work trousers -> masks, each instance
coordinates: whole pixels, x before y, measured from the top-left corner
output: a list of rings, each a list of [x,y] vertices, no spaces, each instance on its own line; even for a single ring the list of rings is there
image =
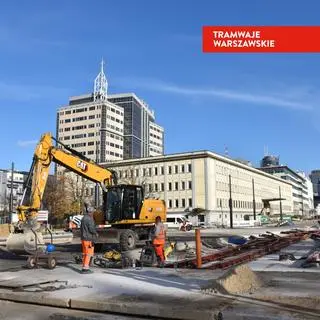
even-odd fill
[[[154,246],[155,252],[157,256],[160,260],[160,262],[164,262],[165,261],[164,252],[164,244],[154,244]]]
[[[94,254],[94,244],[90,241],[82,240],[82,251],[83,265],[83,269],[89,269],[90,261]]]

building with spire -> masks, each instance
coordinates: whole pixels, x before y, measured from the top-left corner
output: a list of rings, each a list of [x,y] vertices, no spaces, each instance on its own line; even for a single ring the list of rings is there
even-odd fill
[[[57,111],[56,134],[58,140],[64,144],[76,150],[92,160],[99,162],[105,162],[135,158],[154,156],[163,154],[163,128],[155,123],[155,117],[154,113],[145,102],[133,93],[108,95],[108,82],[104,70],[105,63],[102,59],[99,73],[95,79],[92,93],[78,96],[70,97],[68,105],[60,107]]]
[[[66,145],[76,150],[92,160],[100,162],[123,159],[123,142],[124,120],[124,113],[123,108],[112,103],[107,100],[108,94],[108,83],[104,71],[104,63],[102,60],[101,65],[101,69],[94,82],[94,88],[93,93],[78,96],[70,97],[68,105],[59,108],[57,112],[57,139]]]

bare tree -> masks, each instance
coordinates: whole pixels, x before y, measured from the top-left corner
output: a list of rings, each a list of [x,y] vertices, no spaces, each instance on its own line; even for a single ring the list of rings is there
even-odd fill
[[[150,182],[151,175],[150,174],[145,168],[141,170],[140,170],[139,166],[138,166],[133,165],[128,167],[124,170],[121,170],[121,174],[118,173],[119,179],[119,183],[133,185],[137,185],[142,186],[143,189],[145,194],[150,193],[154,191],[153,185]],[[149,184],[152,188],[147,188]]]
[[[89,192],[89,180],[86,179],[78,175],[74,174],[65,174],[65,192],[71,203],[71,212],[75,214],[81,214],[83,211],[84,203],[92,203],[93,201],[92,197]]]
[[[51,219],[60,221],[64,219],[64,217],[70,213],[71,203],[65,193],[65,177],[63,176],[61,177],[53,177],[50,179],[48,179],[46,187],[42,201],[43,208],[48,210],[50,215]]]

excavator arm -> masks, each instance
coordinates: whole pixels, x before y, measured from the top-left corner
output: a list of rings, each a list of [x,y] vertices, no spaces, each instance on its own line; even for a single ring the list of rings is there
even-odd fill
[[[23,227],[34,227],[38,213],[38,211],[41,207],[41,203],[48,177],[51,163],[54,162],[83,177],[95,183],[99,183],[103,190],[104,190],[109,186],[117,184],[117,178],[116,173],[111,170],[105,169],[76,151],[68,147],[57,141],[61,145],[65,147],[63,148],[53,146],[53,140],[55,140],[50,133],[45,133],[41,138],[35,150],[32,164],[26,184],[21,202],[17,209],[19,220],[19,229],[23,229]]]

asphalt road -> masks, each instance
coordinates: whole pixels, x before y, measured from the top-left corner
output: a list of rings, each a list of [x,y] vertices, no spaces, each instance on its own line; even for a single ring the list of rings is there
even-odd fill
[[[139,320],[143,318],[121,316],[109,314],[79,311],[60,308],[42,306],[4,301],[0,301],[0,320]]]

